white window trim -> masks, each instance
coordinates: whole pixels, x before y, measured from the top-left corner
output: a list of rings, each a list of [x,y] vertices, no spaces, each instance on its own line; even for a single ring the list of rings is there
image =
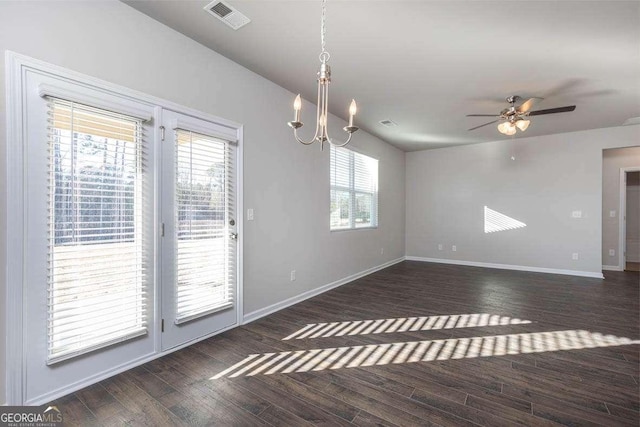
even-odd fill
[[[357,191],[351,187],[353,187],[355,171],[354,158],[350,158],[350,178],[349,176],[350,185],[346,187],[338,185],[334,186],[330,186],[330,191],[336,189],[350,193],[350,223],[349,227],[339,228],[331,228],[331,224],[328,226],[331,233],[336,233],[363,230],[374,230],[379,228],[379,215],[378,211],[379,205],[379,170],[380,160],[359,150],[345,147],[344,149],[360,155],[368,157],[377,161],[378,163],[378,181],[376,184],[376,188],[375,197],[372,198],[371,213],[372,217],[372,221],[375,225],[359,227],[355,227],[355,218],[353,213],[355,209],[353,205],[355,201],[355,197],[351,199],[351,193],[358,194],[371,194],[367,192]]]
[[[243,175],[242,171],[243,147],[243,126],[238,123],[208,114],[159,98],[20,54],[7,50],[5,54],[6,120],[6,157],[2,160],[5,166],[6,204],[6,223],[2,224],[6,232],[5,260],[6,264],[6,316],[3,324],[12,326],[6,328],[6,380],[4,385],[6,393],[6,405],[24,405],[26,400],[26,355],[28,350],[23,336],[24,324],[25,285],[24,263],[26,259],[25,196],[24,197],[26,162],[23,149],[26,145],[26,114],[24,109],[25,75],[29,71],[51,76],[76,85],[101,90],[138,103],[146,103],[154,111],[153,118],[160,117],[162,109],[175,111],[218,124],[220,132],[238,142],[237,155],[239,160],[237,186],[237,210],[242,213]],[[186,343],[162,352],[157,338],[155,353],[93,376],[85,382],[76,383],[51,395],[47,395],[44,401],[28,402],[32,405],[42,404],[124,371],[192,344],[193,342]],[[241,214],[237,220],[238,241],[237,312],[236,324],[200,338],[205,339],[241,324],[243,320],[243,223]],[[161,130],[154,125],[156,139],[160,140]],[[159,314],[159,298],[153,311]],[[159,320],[151,317],[150,322]]]

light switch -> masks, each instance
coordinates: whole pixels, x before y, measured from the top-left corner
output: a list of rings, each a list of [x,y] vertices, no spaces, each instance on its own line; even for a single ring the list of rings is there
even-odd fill
[[[616,217],[616,212],[615,210],[611,210],[609,213],[609,217],[614,218]]]
[[[572,217],[575,218],[582,218],[582,211],[576,210],[578,211],[573,211],[572,213]]]
[[[251,209],[247,209],[247,220],[250,221],[254,220],[254,209],[250,208]]]

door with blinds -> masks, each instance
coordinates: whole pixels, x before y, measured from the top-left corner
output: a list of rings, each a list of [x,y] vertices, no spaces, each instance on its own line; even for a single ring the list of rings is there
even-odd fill
[[[223,126],[174,112],[165,110],[163,114],[164,139],[162,153],[162,207],[161,211],[162,245],[161,279],[162,299],[162,349],[166,350],[189,342],[236,324],[237,320],[237,246],[236,203],[237,163],[235,133],[231,133]]]
[[[25,214],[26,237],[24,329],[25,369],[24,402],[42,401],[71,385],[91,381],[118,366],[148,357],[155,352],[154,290],[154,226],[148,219],[154,216],[154,184],[150,167],[154,163],[152,107],[113,95],[75,86],[52,77],[29,72],[27,76],[27,104],[26,125],[29,130],[25,148]]]

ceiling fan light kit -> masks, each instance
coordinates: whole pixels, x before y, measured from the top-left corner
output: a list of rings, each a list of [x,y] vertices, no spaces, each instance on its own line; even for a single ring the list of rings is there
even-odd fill
[[[534,111],[529,111],[537,100],[541,100],[544,98],[534,97],[530,98],[517,107],[514,105],[521,97],[514,95],[505,99],[511,106],[501,111],[499,115],[483,114],[470,114],[466,117],[495,117],[496,120],[468,129],[470,131],[495,123],[501,120],[504,120],[496,126],[500,133],[510,136],[515,135],[518,129],[523,132],[528,129],[530,122],[528,117],[533,116],[574,111],[576,107],[575,105]]]
[[[314,136],[311,140],[305,141],[298,137],[297,130],[303,126],[301,119],[301,110],[302,104],[300,94],[297,95],[294,102],[294,120],[287,123],[293,130],[296,140],[305,145],[309,145],[316,141],[320,142],[321,149],[323,149],[325,141],[335,146],[341,147],[347,145],[350,141],[354,132],[360,129],[352,123],[357,110],[356,100],[352,100],[349,107],[349,124],[342,129],[349,135],[345,142],[337,142],[329,137],[327,123],[328,119],[329,85],[331,81],[331,70],[328,62],[330,58],[330,54],[325,50],[325,40],[326,28],[325,24],[326,10],[326,0],[322,0],[321,31],[321,51],[319,58],[321,63],[319,72],[317,74],[318,87],[316,121],[316,128]]]

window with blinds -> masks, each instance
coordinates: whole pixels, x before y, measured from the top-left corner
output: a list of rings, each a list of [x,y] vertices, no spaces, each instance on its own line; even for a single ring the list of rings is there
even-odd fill
[[[141,120],[100,109],[48,97],[49,178],[48,183],[49,204],[48,219],[48,365],[60,361],[148,333],[145,293],[147,286],[145,276],[146,259],[142,228],[143,202],[143,140]]]
[[[183,323],[233,306],[234,297],[233,293],[235,280],[235,247],[232,243],[227,224],[234,216],[233,210],[235,194],[232,180],[235,150],[231,143],[187,130],[176,129],[176,184],[175,191],[176,203],[175,224],[176,236],[175,300],[176,324]]]
[[[330,159],[330,190],[331,196],[330,219],[330,230],[337,230],[378,227],[378,160],[361,154],[348,149],[331,146]]]

